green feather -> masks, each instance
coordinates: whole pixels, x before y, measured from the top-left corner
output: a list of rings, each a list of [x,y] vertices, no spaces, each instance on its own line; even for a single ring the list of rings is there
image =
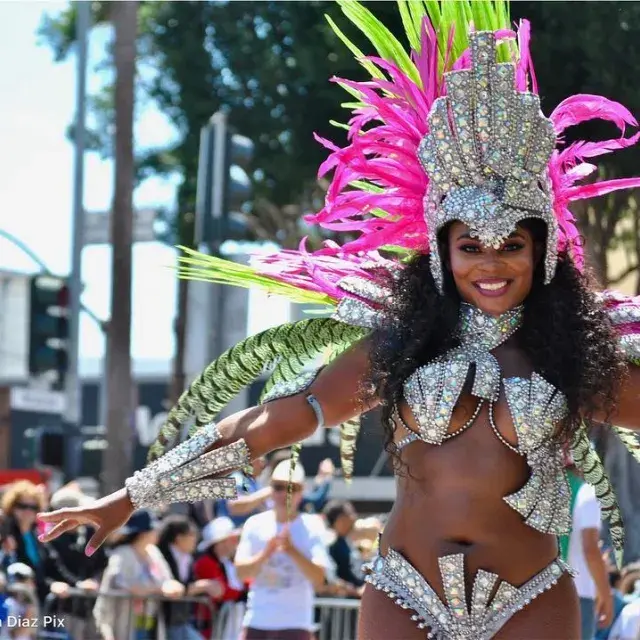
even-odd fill
[[[188,255],[179,257],[178,277],[185,279],[211,282],[247,288],[261,289],[271,294],[283,296],[294,302],[306,304],[315,304],[326,305],[331,312],[338,302],[325,293],[308,291],[259,273],[253,267],[199,252],[187,247],[179,246],[182,251]]]
[[[353,474],[355,453],[356,449],[358,436],[361,428],[361,419],[359,415],[346,421],[340,425],[340,454],[343,477],[346,483],[351,483]]]
[[[287,488],[287,496],[286,509],[289,519],[293,520],[296,514],[293,513],[292,504],[293,482],[293,473],[298,462],[301,448],[301,443],[297,443],[291,446],[291,463],[290,467],[289,480]]]
[[[364,59],[367,56],[353,43],[352,43],[331,18],[329,15],[324,15],[334,32],[353,54],[363,67],[370,73],[372,77],[381,79],[384,78],[384,73],[380,70],[371,62]],[[357,98],[360,94],[353,93]],[[350,88],[344,87],[345,89],[350,90]],[[353,90],[354,93],[357,90]]]
[[[420,48],[421,20],[415,18],[420,15],[412,6],[421,7],[423,2],[411,2],[407,0],[398,0],[398,5],[405,32],[412,50],[419,51]]]
[[[622,566],[624,546],[624,529],[622,517],[616,496],[603,464],[589,439],[584,423],[576,433],[571,444],[571,452],[575,465],[581,472],[586,482],[592,486],[600,503],[604,518],[608,520],[611,538],[618,567]]]
[[[640,462],[640,443],[638,440],[636,432],[632,430],[620,427],[613,426],[614,431],[627,450],[634,458],[638,462]]]
[[[396,64],[409,77],[421,87],[420,75],[408,52],[409,47],[420,53],[423,18],[428,17],[437,33],[440,56],[440,73],[444,73],[444,56],[451,31],[453,30],[452,50],[448,60],[451,65],[469,46],[468,36],[472,25],[477,30],[492,30],[506,29],[510,27],[509,3],[505,0],[397,0],[407,44],[402,42],[368,9],[358,0],[337,0],[344,14],[367,38],[379,56]],[[374,63],[362,59],[367,55],[359,49],[329,16],[325,16],[334,32],[374,78],[385,78],[384,74]],[[499,46],[498,60],[502,62],[512,59],[509,50]],[[346,90],[357,97],[357,90],[343,85]],[[354,108],[353,102],[347,108]]]
[[[352,0],[336,0],[347,18],[365,34],[375,48],[379,56],[394,63],[416,83],[420,83],[420,77],[418,71],[407,52],[407,47],[398,40],[384,24],[359,2]]]
[[[310,363],[325,349],[333,344],[353,343],[364,336],[367,330],[342,323],[329,318],[313,318],[278,326],[249,337],[226,351],[206,368],[182,395],[169,414],[149,452],[149,461],[155,460],[179,443],[184,425],[191,425],[189,437],[199,428],[213,421],[224,406],[243,388],[249,384],[267,369],[275,367],[288,376],[303,363]]]

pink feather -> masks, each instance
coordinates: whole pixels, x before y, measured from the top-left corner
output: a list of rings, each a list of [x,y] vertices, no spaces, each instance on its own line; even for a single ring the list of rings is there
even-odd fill
[[[600,119],[612,121],[623,133],[626,125],[637,126],[637,121],[628,109],[616,102],[601,96],[589,94],[577,94],[562,101],[552,113],[550,117],[558,134],[570,127],[589,120]]]
[[[607,180],[590,184],[573,187],[567,189],[565,194],[568,200],[573,201],[577,200],[588,199],[605,195],[614,191],[625,189],[640,188],[640,177],[637,178],[627,178]]]
[[[428,130],[427,117],[435,100],[444,94],[443,76],[439,71],[439,59],[445,59],[445,69],[464,69],[470,66],[469,51],[464,52],[458,60],[450,61],[453,38],[452,30],[442,52],[433,25],[425,17],[420,30],[420,50],[409,53],[419,76],[416,82],[392,62],[375,56],[367,57],[386,76],[361,82],[337,78],[331,80],[356,91],[362,104],[354,110],[349,120],[346,144],[341,147],[318,135],[315,139],[330,152],[317,173],[321,178],[332,174],[323,209],[304,217],[305,222],[338,231],[347,231],[357,236],[340,247],[329,241],[319,250],[309,254],[302,243],[297,251],[283,251],[271,256],[256,257],[254,261],[260,272],[308,290],[322,291],[336,301],[345,294],[336,285],[343,276],[356,274],[371,278],[370,272],[361,267],[365,262],[378,261],[386,268],[391,262],[385,262],[377,251],[389,245],[409,250],[429,251],[423,203],[430,182],[417,159],[417,148]],[[615,190],[640,187],[640,178],[619,179],[584,185],[579,184],[596,170],[595,164],[585,161],[636,144],[640,139],[640,133],[624,138],[625,127],[638,125],[635,118],[623,105],[599,96],[581,94],[564,100],[550,116],[556,132],[561,135],[568,127],[596,118],[613,122],[621,131],[620,139],[600,141],[578,141],[553,153],[548,166],[553,210],[558,222],[558,250],[562,256],[570,254],[580,269],[584,264],[584,252],[578,228],[569,207],[571,201],[600,196]],[[515,40],[517,45],[516,86],[519,91],[539,92],[530,50],[531,26],[527,20],[521,20],[517,32],[507,29],[496,32],[497,40]],[[372,190],[355,187],[355,183],[372,185]]]

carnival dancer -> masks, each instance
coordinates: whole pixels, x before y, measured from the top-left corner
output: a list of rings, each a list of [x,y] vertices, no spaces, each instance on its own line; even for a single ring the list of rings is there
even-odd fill
[[[623,528],[614,494],[588,437],[585,421],[608,422],[629,448],[638,453],[631,429],[640,429],[639,402],[640,300],[599,292],[583,266],[583,254],[569,202],[640,185],[640,178],[581,183],[596,167],[586,161],[635,143],[639,136],[624,137],[624,128],[638,124],[625,107],[596,95],[568,97],[548,118],[542,113],[529,47],[530,25],[522,20],[516,33],[509,29],[508,6],[501,2],[399,3],[412,53],[356,1],[340,2],[345,14],[367,35],[380,55],[360,59],[373,78],[367,82],[337,81],[357,100],[345,148],[321,139],[331,152],[320,173],[334,172],[324,209],[307,219],[330,229],[348,230],[358,237],[341,246],[331,242],[317,252],[283,250],[245,267],[193,252],[184,257],[183,276],[263,288],[298,301],[324,303],[334,314],[277,327],[246,339],[212,363],[189,388],[172,411],[151,454],[150,465],[127,480],[126,487],[86,508],[62,510],[41,516],[54,527],[43,537],[47,541],[85,522],[97,526],[88,554],[138,508],[235,495],[235,481],[225,476],[267,452],[299,442],[320,426],[343,425],[343,469],[351,471],[359,414],[379,406],[397,476],[397,497],[368,575],[360,612],[359,637],[371,640],[393,638],[554,639],[579,637],[579,605],[569,566],[558,555],[557,537],[570,529],[570,494],[563,466],[565,446],[599,498],[620,560]],[[268,366],[274,369],[260,404],[213,423],[223,405]],[[623,130],[619,140],[565,143],[562,134],[568,127],[593,118],[609,119]],[[304,368],[328,351],[327,365],[312,373]],[[360,51],[339,32],[359,57]]]

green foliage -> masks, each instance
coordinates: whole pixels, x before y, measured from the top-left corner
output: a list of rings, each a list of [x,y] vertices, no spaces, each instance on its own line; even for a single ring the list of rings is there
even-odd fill
[[[577,93],[599,94],[622,103],[637,116],[640,103],[640,87],[636,81],[637,70],[640,63],[640,49],[636,46],[640,33],[640,4],[628,2],[546,2],[529,1],[512,3],[513,19],[528,18],[532,24],[532,53],[536,68],[544,113],[549,114],[564,98]],[[621,230],[620,223],[638,217],[632,192],[618,192],[591,201],[587,207],[576,207],[576,212],[592,263],[605,285],[611,276],[607,264],[607,249],[618,243],[623,243],[631,261],[639,265],[640,242],[637,231],[616,239]],[[600,177],[613,178],[637,175],[640,164],[640,149],[636,146],[595,160],[601,168]],[[575,127],[566,133],[567,143],[577,138],[604,139],[618,136],[617,129],[604,121],[596,121]]]
[[[148,72],[140,74],[139,91],[157,104],[180,133],[177,143],[139,153],[139,178],[178,172],[183,179],[178,196],[180,216],[174,222],[180,244],[191,245],[200,128],[217,109],[228,110],[232,127],[255,141],[255,185],[258,219],[272,206],[281,210],[272,223],[255,230],[259,238],[287,225],[286,242],[295,242],[295,235],[309,231],[295,227],[301,211],[319,208],[322,200],[315,177],[318,165],[326,158],[326,151],[313,140],[313,132],[341,143],[346,136],[339,128],[348,115],[341,104],[344,90],[329,78],[366,79],[371,68],[364,69],[356,57],[382,52],[406,66],[408,45],[419,45],[419,23],[425,13],[442,25],[472,19],[477,28],[495,28],[528,16],[533,26],[532,46],[545,114],[550,112],[563,98],[575,93],[600,93],[631,107],[640,104],[640,91],[634,77],[640,58],[636,44],[640,28],[640,4],[634,3],[516,2],[509,8],[505,2],[406,0],[399,2],[293,2],[268,0],[264,2],[142,2],[140,6],[139,66]],[[69,54],[75,35],[73,23],[74,12],[72,8],[55,17],[45,18],[41,34],[59,60]],[[104,95],[94,97],[91,107],[97,125],[94,143],[108,153],[108,127],[111,105],[107,88]],[[609,176],[633,175],[639,163],[638,150],[632,149],[601,159]],[[577,128],[575,134],[598,138],[615,135],[607,123]],[[609,198],[597,203],[597,216],[620,216],[620,198]],[[606,223],[606,235],[591,227],[584,234],[592,242],[612,242],[614,224]],[[93,2],[94,20],[105,21],[109,3]],[[465,35],[457,28],[453,45],[458,52],[465,46]],[[296,204],[289,215],[282,214],[284,205]],[[589,215],[580,219],[589,226]],[[446,38],[445,27],[438,37]]]

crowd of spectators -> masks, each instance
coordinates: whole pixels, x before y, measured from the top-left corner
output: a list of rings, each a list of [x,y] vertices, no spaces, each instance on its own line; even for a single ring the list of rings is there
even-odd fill
[[[36,515],[39,511],[85,505],[90,499],[72,482],[50,495],[46,487],[22,480],[4,488],[0,508],[0,640],[46,638],[43,613],[55,613],[59,621],[52,623],[51,638],[70,640],[201,640],[212,637],[218,612],[229,602],[223,640],[311,639],[318,622],[314,615],[315,597],[359,598],[364,584],[362,564],[371,558],[382,522],[377,518],[359,518],[351,503],[330,499],[335,469],[330,459],[322,461],[315,477],[308,482],[301,464],[292,465],[289,451],[279,451],[267,459],[255,461],[252,478],[237,473],[238,499],[193,505],[188,512],[135,512],[128,522],[89,558],[84,551],[93,531],[87,526],[65,533],[51,543],[41,543]],[[10,626],[4,623],[9,619],[39,619],[38,626]]]
[[[300,463],[293,465],[287,450],[254,462],[253,477],[237,474],[238,497],[234,500],[195,504],[181,512],[168,510],[162,513],[137,510],[123,528],[113,533],[104,546],[88,557],[84,550],[94,531],[84,526],[65,533],[50,543],[39,542],[38,511],[81,506],[91,501],[74,481],[49,495],[47,487],[22,480],[3,488],[0,504],[0,640],[209,640],[313,640],[320,622],[316,607],[317,597],[359,599],[363,593],[365,563],[373,559],[383,522],[381,517],[360,518],[352,503],[330,498],[335,469],[330,459],[321,462],[315,477],[308,480]],[[640,563],[631,563],[618,572],[609,554],[602,555],[600,547],[600,511],[590,487],[580,485],[573,508],[574,526],[565,551],[570,564],[579,570],[576,581],[585,620],[595,619],[593,632],[583,620],[583,637],[589,640],[640,640]],[[356,637],[355,616],[341,637]],[[49,637],[42,613],[55,614]],[[15,621],[38,620],[38,624],[5,624],[10,617]]]

